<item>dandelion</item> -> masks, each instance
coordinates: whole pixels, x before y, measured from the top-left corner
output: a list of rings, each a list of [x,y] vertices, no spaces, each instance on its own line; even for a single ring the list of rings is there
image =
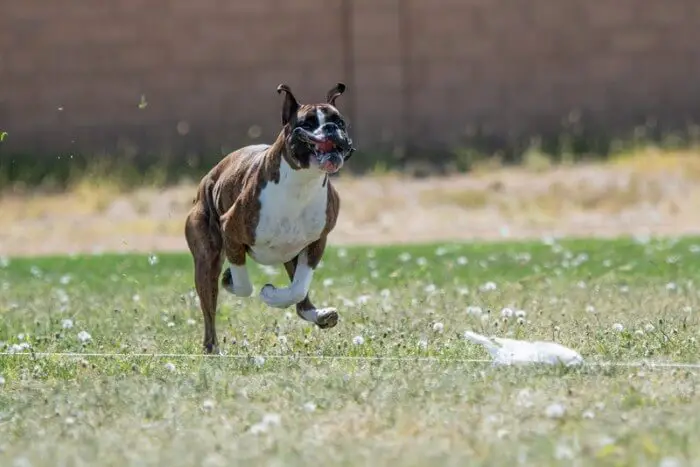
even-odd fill
[[[214,408],[215,404],[213,400],[207,399],[208,400],[204,400],[202,404],[202,409],[207,412],[212,410]]]
[[[139,294],[135,294],[132,296],[132,300],[135,302],[139,302],[140,300],[140,296]]]
[[[525,319],[521,317],[517,318],[517,324],[520,325],[524,325],[525,323]]]
[[[466,257],[462,256],[461,256],[457,258],[457,264],[460,265],[464,265],[468,264],[468,260]]]
[[[501,316],[506,319],[507,319],[513,316],[513,310],[510,308],[506,307],[501,310]]]
[[[251,426],[250,431],[253,434],[257,434],[266,433],[271,427],[275,426],[279,426],[281,423],[281,418],[279,414],[270,413],[265,415],[264,416],[261,422],[255,424]]]
[[[587,305],[585,309],[586,312],[589,313],[595,313],[596,311],[595,307],[591,305]]]
[[[442,333],[444,329],[444,326],[442,322],[435,322],[433,325],[433,331],[438,333]]]
[[[62,322],[62,328],[65,329],[69,329],[73,328],[74,323],[73,322],[71,319],[63,319]]]
[[[594,412],[589,410],[582,412],[582,417],[585,419],[593,419],[595,416]]]
[[[356,336],[352,339],[352,343],[355,345],[363,345],[365,341],[364,342],[364,338],[360,335],[357,336]]]
[[[79,341],[83,344],[85,344],[89,342],[92,338],[90,334],[86,331],[83,330],[78,333],[77,337]]]
[[[365,295],[360,295],[356,300],[359,305],[364,305],[368,303],[371,300],[372,296],[367,294],[363,294]]]
[[[482,315],[483,312],[481,307],[477,306],[468,306],[466,310],[467,314],[478,316]]]
[[[644,331],[649,333],[654,332],[655,328],[651,323],[647,323],[644,327]]]
[[[72,278],[69,274],[65,274],[67,275],[63,275],[59,280],[60,284],[64,285],[68,285],[70,282]]]
[[[437,286],[434,284],[429,284],[424,288],[424,292],[428,294],[432,294],[436,292],[437,290]]]
[[[497,284],[491,281],[488,281],[479,287],[480,291],[483,292],[492,291],[497,289]]]
[[[311,402],[306,402],[303,406],[304,411],[309,412],[313,412],[315,411],[317,407],[315,403]]]
[[[191,326],[196,324],[196,321],[194,319],[190,318],[187,320],[187,324]]]
[[[669,291],[674,291],[677,289],[677,285],[674,282],[670,282],[666,284],[666,290]]]
[[[562,418],[565,414],[566,410],[564,406],[558,403],[548,405],[545,410],[545,414],[548,418],[557,419]]]
[[[428,341],[425,339],[420,339],[418,342],[418,347],[422,350],[426,350],[428,346]]]
[[[410,253],[406,252],[402,252],[398,257],[400,261],[405,262],[409,261],[411,258],[412,257]]]
[[[175,326],[175,323],[173,321],[169,321],[167,324],[167,327],[171,328]]]
[[[619,332],[625,331],[624,330],[624,326],[620,323],[614,323],[612,327],[614,331]]]
[[[445,247],[438,247],[435,252],[436,256],[441,256],[445,255],[448,251]]]
[[[176,369],[175,365],[171,362],[167,362],[164,366],[165,369],[170,372],[174,372]]]
[[[253,360],[254,365],[258,367],[262,367],[265,363],[266,359],[262,356],[255,356]]]

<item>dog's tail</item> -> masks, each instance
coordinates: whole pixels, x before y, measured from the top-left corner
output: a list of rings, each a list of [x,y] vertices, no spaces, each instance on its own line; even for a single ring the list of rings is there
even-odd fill
[[[215,183],[211,180],[207,180],[205,183],[201,194],[205,197],[206,214],[208,219],[210,229],[212,233],[216,232],[217,235],[220,235],[220,216],[216,207],[216,203],[213,192]]]

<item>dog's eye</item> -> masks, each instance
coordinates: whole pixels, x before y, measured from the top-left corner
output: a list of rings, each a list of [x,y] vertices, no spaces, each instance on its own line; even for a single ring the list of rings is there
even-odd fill
[[[309,120],[306,120],[301,123],[300,127],[307,130],[311,130],[314,129],[315,126],[313,121]]]

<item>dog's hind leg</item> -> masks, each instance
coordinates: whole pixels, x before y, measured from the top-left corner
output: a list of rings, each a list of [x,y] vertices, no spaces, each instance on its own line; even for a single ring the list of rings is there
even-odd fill
[[[210,223],[210,214],[201,203],[197,203],[189,213],[186,221],[185,232],[186,240],[194,261],[194,275],[195,285],[204,319],[204,335],[203,346],[206,353],[218,353],[218,341],[216,331],[216,311],[219,291],[218,278],[222,265],[222,236],[215,226]]]
[[[332,328],[338,323],[338,314],[336,308],[326,308],[318,309],[314,306],[309,297],[309,291],[307,287],[303,299],[296,304],[296,313],[303,319],[314,323],[322,329]],[[303,252],[292,260],[284,264],[287,273],[293,284],[297,277],[297,269],[305,267],[314,270],[317,266],[325,248],[325,238],[313,243]]]

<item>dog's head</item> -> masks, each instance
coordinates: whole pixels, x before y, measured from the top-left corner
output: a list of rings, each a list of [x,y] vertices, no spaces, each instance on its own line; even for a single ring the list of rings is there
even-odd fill
[[[281,83],[277,89],[278,93],[284,93],[285,97],[282,109],[282,122],[283,126],[282,135],[290,165],[296,169],[301,170],[305,169],[316,170],[331,174],[336,173],[351,156],[355,149],[347,132],[346,121],[335,106],[336,99],[345,91],[346,87],[343,83],[339,83],[327,92],[326,103],[300,105],[287,85]]]

